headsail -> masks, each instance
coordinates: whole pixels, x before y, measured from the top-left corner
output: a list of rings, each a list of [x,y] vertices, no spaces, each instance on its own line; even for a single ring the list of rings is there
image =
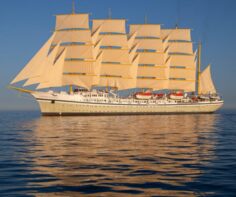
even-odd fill
[[[45,58],[43,63],[38,71],[37,75],[33,76],[32,76],[25,82],[23,86],[27,86],[40,83],[44,83],[49,73],[50,67],[53,65],[58,53],[59,45],[61,44],[58,44],[52,49],[49,55]]]
[[[62,53],[58,55],[60,56],[52,59],[53,60],[52,63],[49,59],[50,64],[49,64],[47,69],[44,74],[44,78],[43,76],[40,83],[37,87],[37,89],[47,88],[52,87],[58,87],[62,86],[62,77],[64,64],[66,52],[66,49],[64,49]],[[56,51],[57,53],[57,48]]]
[[[211,76],[210,65],[208,65],[202,73],[201,71],[200,78],[200,82],[199,86],[200,84],[199,91],[200,89],[200,94],[212,94],[216,93],[216,90],[213,82]]]
[[[54,38],[55,34],[53,34],[43,46],[36,54],[28,63],[21,71],[12,81],[11,84],[27,79],[31,78],[32,77],[37,76],[40,74],[41,68],[44,66],[45,62],[46,57],[47,59],[48,53],[49,52],[52,42],[52,41]]]

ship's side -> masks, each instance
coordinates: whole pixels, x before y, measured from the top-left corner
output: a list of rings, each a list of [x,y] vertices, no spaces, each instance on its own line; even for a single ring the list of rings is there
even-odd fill
[[[106,98],[98,100],[90,99],[82,99],[78,97],[70,95],[60,96],[42,96],[37,95],[36,98],[39,104],[41,111],[42,115],[126,115],[133,114],[137,115],[148,114],[168,114],[201,113],[212,113],[219,109],[223,104],[223,102],[219,100],[211,101],[191,102],[177,101],[164,99],[160,100],[144,100],[130,99],[110,98]]]

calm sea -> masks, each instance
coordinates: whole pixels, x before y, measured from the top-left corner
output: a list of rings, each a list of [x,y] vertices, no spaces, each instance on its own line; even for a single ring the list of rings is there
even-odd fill
[[[203,115],[163,115],[141,116],[111,116],[89,117],[41,117],[38,112],[0,112],[0,196],[81,196],[85,195],[94,196],[205,196],[236,196],[236,111],[222,111],[215,114]]]

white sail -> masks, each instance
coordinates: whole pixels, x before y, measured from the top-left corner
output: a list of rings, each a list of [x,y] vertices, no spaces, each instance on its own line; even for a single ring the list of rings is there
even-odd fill
[[[137,33],[136,32],[134,33],[133,34],[129,36],[128,41],[128,48],[132,48],[133,44],[137,44],[135,43],[134,43]]]
[[[137,81],[137,87],[140,88],[149,88],[147,89],[157,90],[166,89],[168,82],[168,80],[162,79],[156,79],[152,78],[154,79],[148,78],[138,78]]]
[[[49,75],[49,70],[52,65],[53,65],[58,53],[60,45],[60,43],[54,47],[51,51],[49,55],[44,59],[44,63],[40,66],[38,70],[37,75],[32,76],[25,82],[23,86],[28,86],[34,84],[45,82],[45,78],[47,78],[48,73]]]
[[[88,89],[89,89],[93,86],[95,86],[99,83],[101,66],[102,56],[104,54],[100,53],[97,58],[97,59],[90,61],[83,61],[85,60],[79,61],[71,61],[70,63],[66,61],[64,68],[62,80],[62,84],[63,86],[68,85],[74,85],[87,88]]]
[[[136,80],[138,63],[138,57],[135,57],[137,47],[133,46],[134,39],[136,34],[128,38],[126,33],[125,22],[127,22],[123,19],[102,19],[98,20],[93,20],[93,25],[92,30],[93,28],[94,36],[99,31],[96,42],[101,41],[101,47],[99,51],[103,53],[100,73],[100,77],[98,85],[101,86],[107,86],[107,85],[115,87],[118,89],[124,89],[135,88],[136,84]]]
[[[100,77],[99,86],[106,86],[108,85],[117,88],[118,90],[134,88],[136,87],[136,81],[139,58],[139,56],[136,56],[133,61],[129,64],[121,64],[103,63],[101,66],[101,70]],[[114,85],[115,83],[115,87]]]
[[[138,48],[139,44],[137,44],[133,46],[130,50],[129,54],[130,62],[132,62],[137,54],[136,52]],[[140,56],[140,55],[139,54],[139,56]]]
[[[201,71],[200,78],[200,85],[199,83],[200,94],[212,94],[216,93],[216,90],[213,82],[211,76],[210,65],[208,65],[202,73]]]
[[[60,30],[77,29],[88,29],[89,27],[89,15],[87,14],[67,14],[63,15],[57,15],[56,18],[56,30]]]
[[[129,64],[130,62],[129,54],[129,50],[127,49],[112,49],[109,48],[101,50],[103,51],[103,62],[115,62],[123,64]]]
[[[180,79],[182,78],[186,80],[195,80],[196,78],[196,74],[195,69],[187,69],[183,68],[179,67],[181,68],[175,67],[177,68],[170,68],[170,78]]]
[[[169,76],[169,85],[168,89],[175,90],[183,90],[187,92],[193,92],[195,91],[196,77],[196,64],[194,55],[171,55],[170,61]]]
[[[161,29],[160,30],[160,25],[158,24],[134,24],[130,25],[130,34],[134,34],[132,33],[137,32],[137,37],[151,37],[156,38],[160,37]]]
[[[168,78],[168,73],[166,72],[167,68],[166,66],[139,66],[138,72],[138,76],[148,77],[152,77],[158,79],[163,79],[167,80]]]
[[[20,73],[15,78],[12,83],[27,79],[24,86],[35,84],[39,84],[38,88],[52,87],[56,87],[68,85],[75,85],[85,87],[89,89],[95,85],[102,86],[106,86],[107,82],[119,89],[137,88],[152,88],[153,90],[164,89],[181,89],[185,91],[194,91],[196,80],[196,53],[193,53],[193,44],[191,40],[191,30],[178,28],[170,29],[162,29],[159,24],[131,24],[128,36],[126,32],[126,19],[96,19],[92,21],[92,28],[89,27],[89,14],[67,14],[65,15],[56,15],[56,31]],[[206,78],[209,71],[207,70],[201,74],[202,81],[200,85],[201,92],[215,92],[214,84],[210,82],[211,78]]]
[[[24,80],[30,78],[34,76],[36,76],[40,73],[41,69],[41,67],[43,67],[45,63],[45,59],[47,58],[52,42],[52,41],[54,38],[55,34],[53,34],[43,46],[36,54],[27,64],[20,72],[12,81],[11,84]]]
[[[98,37],[100,33],[101,29],[101,27],[100,25],[97,29],[96,28],[92,34],[92,43],[94,44],[98,41]]]
[[[96,62],[97,61],[87,61],[81,60],[77,60],[75,61],[65,61],[65,65],[64,70],[65,73],[80,73],[95,74],[95,70],[97,65]]]
[[[50,78],[51,68],[54,64],[56,60],[58,52],[60,46],[59,45],[61,44],[58,44],[51,52],[47,58],[46,60],[45,58],[45,64],[44,69],[41,75],[34,78],[32,78],[32,80],[34,79],[36,83],[42,83],[48,82],[49,78]],[[37,79],[37,82],[36,81]]]
[[[195,69],[196,69],[195,58],[195,56],[193,55],[170,55],[171,57],[171,66],[182,66],[186,68]]]
[[[128,48],[127,37],[125,34],[111,34],[109,35],[101,35],[100,34],[99,39],[101,39],[101,46],[116,46],[124,48]]]
[[[44,78],[44,80],[45,82],[40,83],[37,87],[37,89],[40,89],[54,87],[61,87],[62,85],[62,77],[64,64],[66,52],[66,48],[60,55],[57,59],[55,63],[51,64],[47,70],[47,74],[43,75],[47,77],[48,78]]]
[[[165,58],[166,60],[165,54],[163,51],[163,44],[162,39],[160,39],[160,24],[135,24],[130,26],[130,35],[136,35],[133,45],[137,45],[136,55],[138,53],[140,57],[139,60],[139,64],[137,72],[137,88],[150,88],[154,90],[163,89],[167,88],[168,80],[168,69],[165,63]]]
[[[192,42],[171,42],[169,45],[169,53],[178,54],[193,54],[193,49]]]
[[[139,45],[138,49],[149,50],[147,49],[153,50],[157,50],[155,51],[159,52],[163,51],[163,44],[161,39],[137,39],[133,42],[136,44],[137,42]]]
[[[73,85],[86,88],[89,89],[93,86],[97,84],[98,82],[99,77],[98,79],[98,77],[94,75],[90,75],[78,74],[74,73],[76,74],[67,74],[65,75],[64,73],[63,80],[63,86],[69,85]]]
[[[100,53],[101,55],[102,51],[100,51],[101,44],[101,40],[100,40],[94,45],[93,50],[93,56],[95,60],[99,55]]]
[[[132,73],[131,75],[130,70],[131,65],[127,64],[115,64],[107,63],[103,63],[102,66],[101,71],[101,75],[108,75],[108,76],[110,75],[124,77],[132,77]]]
[[[121,33],[125,34],[126,30],[125,28],[125,24],[126,20],[124,19],[97,19],[93,20],[93,32],[97,30],[97,28],[101,27],[101,29],[100,31],[104,33]]]
[[[100,77],[99,86],[104,87],[108,86],[117,88],[118,90],[122,90],[126,89],[135,88],[136,86],[136,79],[124,78],[109,76],[102,76]]]
[[[168,36],[169,36],[169,40],[172,41],[191,41],[191,29],[184,29],[180,28],[177,28],[173,29],[161,29],[161,37],[164,38]]]
[[[195,90],[195,80],[180,80],[170,79],[169,82],[168,89],[173,90],[182,90],[186,92],[194,92]]]
[[[100,71],[101,62],[102,58],[102,54],[98,54],[100,55],[94,60],[75,60],[69,61],[71,60],[66,60],[64,64],[64,73],[84,73],[90,75],[99,75]]]
[[[82,30],[75,30],[71,29],[73,30],[61,31],[56,31],[55,37],[53,41],[53,44],[56,44],[60,42],[65,43],[79,43],[77,42],[84,43],[92,43],[91,33],[90,29]]]
[[[164,53],[152,52],[147,52],[143,51],[145,52],[139,52],[140,56],[140,62],[138,63],[143,64],[148,64],[163,65],[165,64]]]
[[[93,45],[71,45],[66,47],[67,49],[67,53],[66,58],[69,59],[79,59],[77,58],[84,59],[91,59],[95,58],[94,54],[93,53]]]

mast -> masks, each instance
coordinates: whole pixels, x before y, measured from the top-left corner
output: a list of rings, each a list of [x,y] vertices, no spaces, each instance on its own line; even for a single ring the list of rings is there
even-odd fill
[[[75,0],[72,0],[72,14],[75,14]],[[72,94],[73,90],[73,85],[69,85],[69,94]]]
[[[73,85],[70,85],[69,88],[69,93],[72,94],[73,92]]]
[[[200,92],[200,81],[201,67],[201,50],[202,46],[201,42],[199,42],[198,49],[198,69],[197,73],[198,71],[197,78],[197,93],[199,96]]]
[[[109,8],[108,13],[108,19],[111,19],[112,17],[112,13],[111,8]]]
[[[148,19],[146,14],[144,20],[144,24],[147,24],[148,23]]]
[[[72,14],[75,14],[75,0],[72,0]]]

